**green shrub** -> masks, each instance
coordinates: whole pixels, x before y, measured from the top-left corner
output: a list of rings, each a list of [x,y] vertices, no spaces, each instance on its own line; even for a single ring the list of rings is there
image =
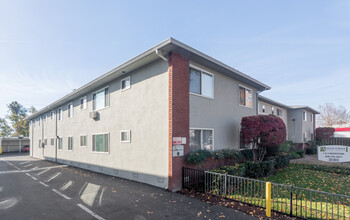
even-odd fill
[[[244,163],[240,163],[242,164],[236,164],[232,166],[224,166],[218,169],[214,169],[210,171],[212,172],[223,173],[226,173],[230,175],[245,177],[246,167]]]
[[[244,163],[246,167],[245,168],[245,175],[246,177],[255,178],[263,177],[272,175],[274,173],[275,167],[275,160],[267,160],[265,161],[259,162],[255,162],[249,161]]]
[[[244,159],[248,161],[252,161],[253,159],[253,153],[251,149],[243,149],[245,150],[241,150],[241,154],[243,155]]]
[[[292,159],[298,159],[302,157],[298,154],[299,153],[294,152],[289,152],[288,154],[291,160]]]
[[[282,145],[280,145],[279,152],[290,152],[291,148],[292,148],[293,142],[289,141],[287,141]]]
[[[200,150],[193,152],[186,155],[185,160],[187,163],[194,164],[194,165],[197,164],[204,163],[206,159],[212,155],[213,154],[209,151],[205,150]]]
[[[309,155],[313,154],[317,154],[317,148],[311,147],[310,147],[306,149],[306,154],[310,154]]]
[[[316,141],[315,141],[309,140],[311,141],[306,142],[306,145],[308,145],[308,147],[313,148],[317,148],[317,144]]]
[[[301,158],[303,158],[305,154],[304,150],[299,150],[295,151],[295,152],[300,155]]]
[[[226,158],[236,160],[238,163],[238,161],[242,161],[244,158],[242,154],[239,150],[233,149],[221,149],[223,150],[219,150],[212,152],[212,158],[215,159],[219,159]]]

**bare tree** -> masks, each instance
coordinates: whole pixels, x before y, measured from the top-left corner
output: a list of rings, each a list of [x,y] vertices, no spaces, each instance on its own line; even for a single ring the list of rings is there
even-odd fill
[[[317,122],[318,126],[327,127],[329,127],[335,125],[340,125],[349,123],[350,119],[350,115],[346,108],[343,106],[336,107],[334,104],[330,103],[325,103],[327,104],[321,105],[319,106],[320,114],[318,117]]]

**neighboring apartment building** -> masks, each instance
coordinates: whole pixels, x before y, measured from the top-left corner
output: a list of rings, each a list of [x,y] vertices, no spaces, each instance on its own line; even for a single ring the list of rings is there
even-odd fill
[[[257,115],[257,93],[271,88],[266,85],[172,38],[170,38],[51,104],[27,118],[30,122],[31,155],[103,173],[146,183],[171,190],[181,189],[181,169],[184,163],[183,156],[189,152],[199,149],[215,150],[225,148],[240,148],[240,124],[242,116]]]
[[[270,114],[278,116],[282,118],[286,126],[287,130],[287,140],[291,141],[295,143],[303,143],[314,139],[315,121],[315,115],[320,113],[319,112],[307,106],[288,106],[263,96],[259,95],[258,100],[259,98],[259,114],[265,114],[270,115]]]

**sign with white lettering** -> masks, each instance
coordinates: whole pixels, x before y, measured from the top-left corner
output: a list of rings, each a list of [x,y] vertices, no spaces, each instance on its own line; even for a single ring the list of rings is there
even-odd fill
[[[184,154],[184,146],[182,145],[174,145],[173,148],[173,157],[183,156]]]
[[[182,143],[180,144],[186,144],[186,137],[182,137]]]
[[[318,146],[318,160],[330,162],[350,162],[350,148],[349,146],[331,145],[328,145],[324,146]]]

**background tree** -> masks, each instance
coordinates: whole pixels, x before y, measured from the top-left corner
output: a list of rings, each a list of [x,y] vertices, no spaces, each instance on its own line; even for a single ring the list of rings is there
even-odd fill
[[[318,117],[317,122],[318,126],[326,127],[330,127],[334,125],[340,125],[349,123],[350,117],[350,115],[346,108],[342,106],[336,107],[334,104],[330,103],[326,103],[326,104],[319,106],[320,114]]]
[[[29,113],[32,114],[37,112],[37,109],[33,106],[31,106],[28,110]]]
[[[243,144],[252,144],[253,160],[256,161],[262,161],[266,153],[266,148],[271,147],[278,146],[286,142],[286,127],[282,119],[276,116],[268,115],[259,115],[257,116],[253,116],[243,117],[241,123],[241,132]]]
[[[6,115],[6,118],[10,120],[11,123],[14,130],[13,136],[18,136],[22,135],[26,137],[29,136],[29,125],[27,121],[25,121],[25,119],[27,115],[27,109],[22,106],[21,104],[16,101],[14,101],[7,105],[8,109],[8,112],[11,114]]]
[[[335,130],[333,127],[318,127],[320,128],[316,128],[315,131],[317,144],[322,144],[324,141],[324,139],[328,139],[329,138],[334,134]]]
[[[10,127],[12,126],[9,126],[6,120],[7,119],[1,118],[0,119],[0,137],[7,137],[11,135],[11,132],[14,130]]]

